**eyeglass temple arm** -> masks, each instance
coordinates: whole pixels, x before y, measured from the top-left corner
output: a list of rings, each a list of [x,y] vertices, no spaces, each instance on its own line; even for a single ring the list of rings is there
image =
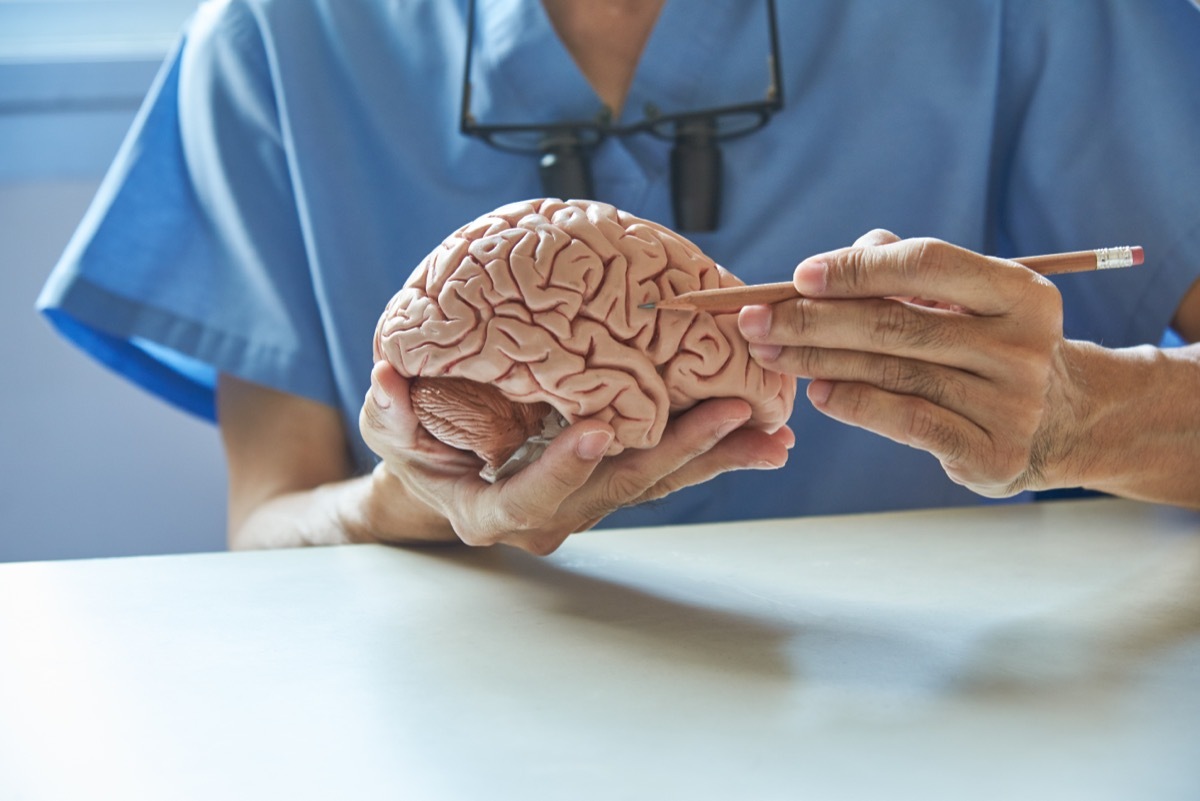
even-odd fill
[[[767,91],[767,99],[774,102],[776,108],[781,108],[783,104],[783,86],[779,54],[778,28],[776,14],[775,0],[767,0],[768,24],[770,43],[770,50],[768,56],[769,83]]]
[[[475,0],[469,0],[467,12],[467,24],[466,57],[464,66],[461,96],[460,123],[460,133],[468,133],[468,125],[473,125],[474,121],[470,113],[471,93],[471,85],[470,80],[473,57],[475,26]]]

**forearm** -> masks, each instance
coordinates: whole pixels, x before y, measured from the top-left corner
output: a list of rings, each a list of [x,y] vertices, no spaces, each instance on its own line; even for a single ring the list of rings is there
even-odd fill
[[[238,520],[231,520],[229,535],[230,548],[237,550],[382,542],[398,544],[456,540],[447,521],[410,496],[399,481],[382,469],[377,469],[374,473],[319,486],[313,489],[276,495],[262,501]]]
[[[1081,486],[1125,497],[1200,508],[1200,344],[1166,351],[1148,346],[1111,351],[1089,343],[1069,342],[1069,363],[1075,378],[1073,406],[1078,410],[1075,436],[1065,439],[1061,453],[1055,455],[1056,467],[1046,475],[1054,486]]]

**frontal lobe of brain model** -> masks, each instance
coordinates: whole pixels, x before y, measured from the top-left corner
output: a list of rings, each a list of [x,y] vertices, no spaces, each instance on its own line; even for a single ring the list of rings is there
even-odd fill
[[[687,292],[742,284],[681,235],[597,201],[541,199],[507,205],[461,227],[424,259],[387,306],[376,328],[375,359],[386,359],[398,373],[410,378],[413,407],[423,427],[444,443],[476,453],[485,464],[481,474],[491,481],[528,463],[564,425],[587,419],[605,420],[616,432],[608,454],[657,445],[670,417],[710,397],[742,397],[753,407],[749,425],[772,433],[790,417],[796,390],[795,379],[757,366],[737,328],[737,315],[643,309],[638,306]]]

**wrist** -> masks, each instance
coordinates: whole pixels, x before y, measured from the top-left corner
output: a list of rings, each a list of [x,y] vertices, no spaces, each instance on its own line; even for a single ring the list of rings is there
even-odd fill
[[[1057,399],[1067,411],[1061,426],[1062,434],[1054,445],[1046,449],[1048,455],[1043,476],[1046,488],[1081,487],[1125,495],[1138,474],[1150,469],[1158,453],[1171,446],[1162,436],[1167,431],[1154,422],[1170,392],[1170,379],[1163,374],[1167,358],[1160,349],[1148,345],[1119,349],[1108,349],[1090,342],[1068,341],[1065,345],[1066,381],[1063,397]]]

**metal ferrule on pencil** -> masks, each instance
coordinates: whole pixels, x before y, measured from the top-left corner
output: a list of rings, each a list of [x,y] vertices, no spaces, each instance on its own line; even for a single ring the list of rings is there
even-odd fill
[[[1134,266],[1136,262],[1133,248],[1128,246],[1102,248],[1094,250],[1097,270],[1121,268]]]

